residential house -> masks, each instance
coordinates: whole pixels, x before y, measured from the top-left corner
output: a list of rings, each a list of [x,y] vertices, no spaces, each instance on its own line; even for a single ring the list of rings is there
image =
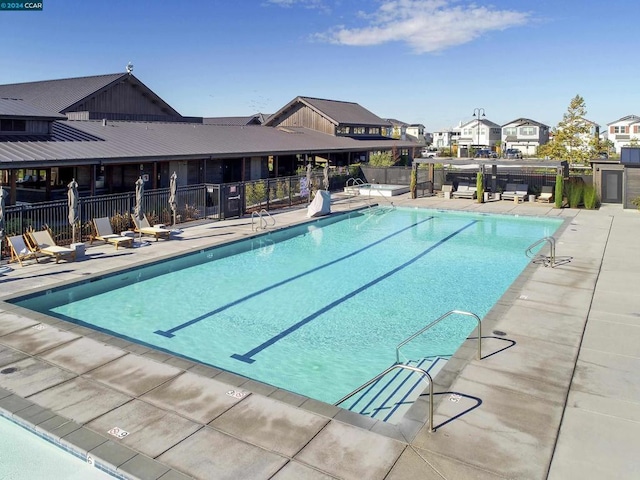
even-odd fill
[[[501,141],[502,152],[508,149],[519,149],[524,156],[535,156],[538,147],[545,144],[549,141],[550,129],[548,125],[526,118],[518,118],[502,126]]]
[[[459,140],[461,132],[460,126],[454,127],[436,131],[433,134],[433,141],[432,146],[439,150],[448,150],[452,153],[456,150]]]
[[[422,145],[430,146],[433,140],[430,133],[425,132],[425,126],[422,124],[411,124],[406,127],[406,138]]]
[[[396,119],[391,119],[386,119],[389,126],[387,135],[395,139],[405,139],[407,132],[407,127],[409,127],[409,124]]]
[[[628,115],[608,124],[607,125],[607,138],[613,143],[616,153],[621,153],[621,148],[631,146],[638,145],[640,142],[640,117],[633,115]]]
[[[471,149],[477,150],[480,149],[490,149],[495,150],[497,145],[501,142],[501,126],[484,118],[476,118],[460,126],[461,133],[458,142],[458,157],[465,157],[472,155]]]

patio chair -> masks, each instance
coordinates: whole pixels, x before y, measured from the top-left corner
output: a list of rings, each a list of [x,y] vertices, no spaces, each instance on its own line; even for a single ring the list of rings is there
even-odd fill
[[[453,191],[453,185],[445,184],[443,184],[441,188],[441,192],[437,195],[446,198],[451,198],[451,194]]]
[[[451,193],[452,198],[460,198],[475,199],[477,195],[477,188],[474,184],[472,187],[469,183],[463,183],[461,182],[458,186],[457,190]]]
[[[554,197],[553,186],[543,186],[541,192],[541,194],[537,197],[536,201],[538,202],[545,203],[550,203],[554,201]]]
[[[11,250],[11,256],[9,263],[14,261],[18,261],[21,267],[23,265],[22,260],[27,260],[33,258],[39,263],[37,257],[37,252],[33,251],[30,247],[25,241],[24,235],[16,235],[7,237],[6,238]]]
[[[54,257],[56,262],[59,263],[60,259],[75,261],[76,257],[76,251],[66,247],[58,246],[48,230],[42,230],[40,231],[28,231],[26,236],[27,240],[30,244],[33,251],[46,255]]]
[[[123,245],[133,247],[134,238],[114,234],[108,217],[102,217],[100,218],[94,218],[93,222],[96,234],[90,238],[90,244],[92,244],[95,239],[110,243],[115,245],[116,249],[122,244]]]
[[[502,194],[502,200],[513,200],[517,197],[519,201],[524,201],[527,195],[528,191],[528,184],[507,184]]]
[[[131,217],[134,224],[134,232],[144,235],[154,236],[157,242],[159,238],[170,239],[171,230],[166,229],[159,226],[151,226],[145,214],[140,222],[132,213]]]

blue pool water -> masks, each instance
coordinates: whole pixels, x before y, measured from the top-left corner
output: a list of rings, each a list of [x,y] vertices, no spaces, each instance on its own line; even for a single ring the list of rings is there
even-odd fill
[[[453,309],[470,311],[482,318],[527,265],[526,248],[536,240],[553,234],[563,221],[556,219],[444,212],[434,210],[377,208],[362,212],[339,215],[137,269],[15,300],[21,306],[124,337],[326,402],[332,403],[395,362],[395,348],[400,342],[441,315]],[[470,317],[442,323],[402,349],[402,359],[453,354],[476,325]]]
[[[0,480],[43,480],[47,479],[64,480],[106,480],[116,478],[91,466],[86,462],[66,452],[6,418],[0,415]]]

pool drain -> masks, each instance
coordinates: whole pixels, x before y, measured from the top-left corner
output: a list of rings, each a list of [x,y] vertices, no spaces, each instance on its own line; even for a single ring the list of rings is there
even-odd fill
[[[17,368],[13,367],[9,367],[2,370],[0,370],[0,374],[9,374],[13,373],[17,371]]]
[[[506,336],[506,332],[505,332],[498,330],[494,330],[492,333],[497,336]]]

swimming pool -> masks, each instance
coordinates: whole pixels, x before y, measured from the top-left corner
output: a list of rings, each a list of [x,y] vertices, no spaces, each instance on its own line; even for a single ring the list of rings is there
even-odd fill
[[[17,424],[0,414],[0,478],[4,480],[27,480],[53,478],[57,480],[101,480],[114,479],[114,477],[90,465],[86,461],[64,452],[61,448],[36,435],[31,431]]]
[[[355,213],[337,215],[147,266],[12,300],[17,305],[133,340],[331,404],[395,362],[395,347],[407,337],[447,311],[456,309],[469,311],[483,317],[528,263],[524,250],[539,238],[551,235],[563,221],[556,219],[445,212],[433,210],[378,207]],[[455,322],[444,322],[402,350],[402,360],[418,362],[426,358],[435,360],[453,355],[476,324],[465,319]]]

